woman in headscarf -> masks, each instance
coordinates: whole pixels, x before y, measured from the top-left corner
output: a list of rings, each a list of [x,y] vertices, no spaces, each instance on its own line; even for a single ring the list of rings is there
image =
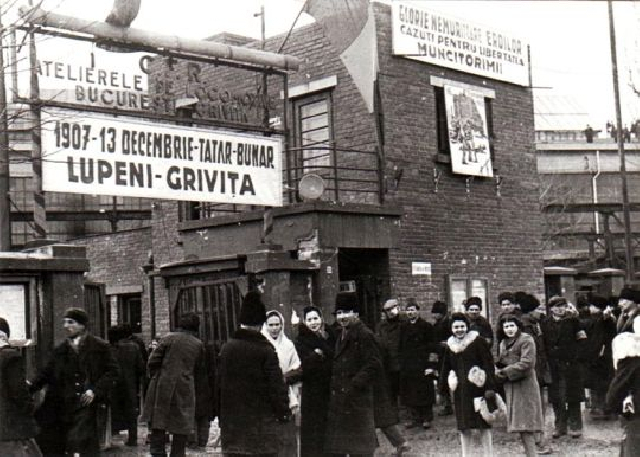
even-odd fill
[[[449,386],[453,396],[458,430],[461,432],[462,456],[478,455],[478,450],[482,449],[482,455],[489,457],[493,455],[491,427],[483,418],[480,412],[480,408],[483,402],[492,403],[496,401],[494,374],[495,369],[492,355],[487,342],[475,331],[469,331],[470,324],[466,315],[460,312],[452,313],[450,320],[452,335],[447,341],[444,354],[443,368],[440,374],[439,388],[442,394],[446,393],[445,385]],[[481,444],[475,443],[474,433],[479,433]]]
[[[323,448],[324,438],[330,394],[330,386],[332,370],[332,364],[335,346],[335,335],[324,326],[322,312],[316,306],[306,306],[303,311],[303,323],[299,326],[297,339],[295,344],[302,363],[301,427],[301,456],[316,457],[324,456]]]
[[[620,455],[624,457],[633,456],[640,456],[640,316],[635,316],[633,320],[632,328],[634,332],[624,332],[615,337],[612,344],[613,362],[615,370],[615,374],[606,396],[606,404],[609,410],[622,414],[626,420],[622,421],[624,429],[624,438],[621,444]]]
[[[301,375],[301,362],[293,342],[284,334],[284,319],[281,313],[275,310],[271,310],[266,313],[267,319],[262,328],[262,333],[265,337],[274,347],[277,353],[280,367],[286,382],[289,387],[289,405],[292,415],[296,415],[299,408],[299,401],[298,397],[299,387],[299,382]],[[279,454],[280,457],[292,457],[297,455],[297,449],[295,434],[295,424],[294,421],[282,424],[282,441]]]
[[[27,386],[22,358],[20,351],[10,346],[9,341],[10,330],[8,322],[0,317],[0,418],[0,454],[5,455],[31,457],[42,457],[41,452],[34,438],[36,434],[36,423],[33,416],[34,410],[34,405]]]
[[[520,435],[527,457],[532,457],[536,455],[536,450],[534,432],[539,432],[543,430],[542,407],[539,386],[536,375],[535,367],[536,359],[536,345],[532,336],[522,331],[522,322],[514,315],[505,314],[500,317],[499,325],[504,337],[500,343],[500,355],[497,361],[496,377],[504,382],[504,389],[507,397],[508,413],[508,432],[520,433]]]

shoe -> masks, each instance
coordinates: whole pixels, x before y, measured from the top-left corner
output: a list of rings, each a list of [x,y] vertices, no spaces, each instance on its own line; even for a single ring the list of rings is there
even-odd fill
[[[440,416],[448,416],[453,414],[453,411],[451,407],[445,407],[437,414]]]
[[[561,437],[562,436],[567,434],[567,432],[565,431],[554,430],[552,437],[553,439],[557,439]]]
[[[542,447],[537,446],[536,450],[536,454],[541,455],[548,455],[553,453],[553,450],[550,446]]]
[[[422,425],[424,429],[430,429],[431,427],[431,422],[427,421],[424,421]]]
[[[571,438],[576,439],[580,438],[582,436],[582,432],[579,430],[573,430],[569,432],[571,433],[570,434]]]
[[[400,457],[406,452],[410,452],[412,448],[407,444],[405,443],[401,445],[396,449],[396,455],[399,457]]]
[[[405,426],[406,429],[410,429],[416,427],[418,425],[417,423],[413,421],[410,421],[406,423]]]

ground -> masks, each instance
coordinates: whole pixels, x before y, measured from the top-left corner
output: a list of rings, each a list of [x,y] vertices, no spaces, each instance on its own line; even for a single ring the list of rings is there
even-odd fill
[[[585,426],[583,438],[577,439],[563,437],[558,440],[550,440],[554,456],[590,457],[601,456],[618,456],[619,443],[622,438],[622,430],[619,420],[593,422],[589,417],[588,413],[584,412]],[[411,452],[402,454],[407,457],[438,456],[460,456],[460,450],[458,434],[455,428],[455,419],[452,415],[445,417],[436,417],[431,430],[402,428],[412,448]],[[507,433],[504,427],[496,427],[493,432],[496,457],[510,457],[524,455],[518,436]],[[136,448],[124,447],[126,432],[114,437],[112,447],[103,454],[109,457],[128,457],[149,455],[149,447],[143,443],[147,433],[146,427],[140,424],[140,445]],[[187,455],[193,457],[205,457],[221,456],[220,447],[215,447],[218,429],[213,425],[207,450],[188,449]],[[393,450],[384,436],[378,433],[381,446],[376,451],[376,457],[394,456]],[[552,414],[549,408],[547,412],[547,434],[550,438],[552,427]]]

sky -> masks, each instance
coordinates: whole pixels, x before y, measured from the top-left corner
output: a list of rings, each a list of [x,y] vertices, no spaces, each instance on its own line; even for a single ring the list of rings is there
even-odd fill
[[[593,126],[603,128],[606,121],[615,119],[607,1],[434,1],[421,0],[427,7],[465,19],[518,35],[531,44],[533,84],[538,92],[573,96],[585,109]],[[142,0],[141,10],[132,27],[187,38],[203,38],[223,31],[260,38],[260,18],[253,16],[265,5],[266,36],[286,33],[292,25],[303,4],[304,0]],[[633,79],[640,92],[640,2],[614,1],[614,9],[623,123],[627,124],[640,117],[640,99],[628,85]],[[45,9],[92,20],[103,20],[110,10],[113,0],[43,0]],[[314,20],[303,12],[296,25],[306,25]],[[8,5],[16,0],[0,0],[0,4]]]

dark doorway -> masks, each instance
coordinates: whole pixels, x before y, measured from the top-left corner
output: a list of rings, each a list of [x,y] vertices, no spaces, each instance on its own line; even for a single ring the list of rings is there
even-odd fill
[[[356,292],[361,308],[361,320],[373,330],[379,321],[382,308],[382,303],[388,296],[390,292],[388,258],[388,251],[384,249],[374,249],[340,248],[338,254],[338,260],[339,278],[342,290]]]

